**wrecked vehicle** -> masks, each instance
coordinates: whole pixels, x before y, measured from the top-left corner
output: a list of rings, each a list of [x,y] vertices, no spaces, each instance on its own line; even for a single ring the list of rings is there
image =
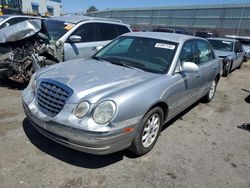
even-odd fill
[[[1,29],[0,38],[0,78],[8,78],[14,81],[21,83],[27,82],[30,78],[34,71],[35,71],[42,67],[56,63],[63,61],[62,60],[62,47],[63,43],[59,41],[55,42],[48,39],[50,38],[42,30],[42,21],[38,19],[31,20],[27,20]]]
[[[239,68],[240,69],[244,61],[244,56],[245,52],[240,41],[234,39],[224,38],[208,38],[207,40],[210,42],[215,52],[215,54],[223,60],[223,65],[222,69],[223,71],[222,75],[226,77],[228,76],[231,71],[237,68]]]
[[[231,38],[238,40],[242,43],[242,46],[245,51],[244,61],[246,62],[249,58],[250,60],[250,36],[244,36],[230,35],[226,35],[226,37]]]
[[[47,137],[61,144],[84,152],[96,154],[107,154],[128,148],[137,155],[142,155],[148,152],[154,147],[163,125],[178,114],[201,98],[209,103],[213,98],[220,78],[221,66],[221,60],[216,57],[211,46],[207,40],[185,35],[167,33],[147,32],[126,33],[114,40],[90,58],[84,60],[80,59],[64,62],[38,71],[33,75],[27,88],[23,91],[22,98],[24,111],[31,124],[41,133]]]
[[[0,77],[6,77],[12,80],[22,83],[27,82],[30,78],[33,72],[43,67],[72,59],[89,57],[95,53],[113,39],[120,35],[131,31],[129,25],[125,24],[120,21],[111,19],[94,18],[82,16],[64,16],[51,19],[29,20],[1,29],[0,38]]]
[[[14,25],[27,20],[38,19],[38,17],[23,15],[4,15],[0,16],[0,29],[2,29],[6,27]]]

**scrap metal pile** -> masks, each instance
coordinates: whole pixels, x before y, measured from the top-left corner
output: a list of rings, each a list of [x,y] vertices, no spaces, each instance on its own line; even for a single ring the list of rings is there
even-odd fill
[[[22,83],[28,82],[33,72],[43,67],[57,63],[61,62],[63,58],[63,43],[59,41],[51,41],[46,33],[46,29],[43,25],[43,21],[38,19],[33,20],[29,20],[1,29],[0,34],[0,78],[8,78],[12,80],[17,82]]]

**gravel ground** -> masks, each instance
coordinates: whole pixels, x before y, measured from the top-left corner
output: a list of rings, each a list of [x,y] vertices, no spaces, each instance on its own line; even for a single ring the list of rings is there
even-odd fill
[[[60,187],[64,188],[73,187],[168,187],[182,187],[186,188],[203,187],[223,187],[227,188],[231,187],[250,188],[250,130],[242,124],[250,122],[250,60],[242,66],[242,70],[236,70],[227,77],[220,80],[214,100],[210,104],[197,103],[165,126],[154,149],[147,155],[137,158],[126,150],[106,156],[95,156],[72,150],[51,141],[39,134],[28,122],[23,112],[20,99],[22,88],[5,81],[0,81],[0,184],[0,188],[23,187],[27,188],[44,187]]]

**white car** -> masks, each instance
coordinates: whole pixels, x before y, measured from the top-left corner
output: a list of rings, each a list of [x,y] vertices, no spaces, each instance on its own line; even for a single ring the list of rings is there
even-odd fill
[[[2,15],[4,16],[0,16],[0,29],[2,29],[6,27],[11,26],[24,21],[33,19],[37,19],[38,17],[31,16],[19,15]]]

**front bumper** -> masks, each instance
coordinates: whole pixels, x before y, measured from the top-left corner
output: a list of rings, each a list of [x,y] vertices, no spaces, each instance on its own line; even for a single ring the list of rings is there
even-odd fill
[[[42,121],[31,113],[27,105],[23,100],[23,108],[26,115],[29,120],[34,127],[42,134],[52,140],[65,146],[84,152],[99,155],[107,154],[122,150],[128,148],[131,144],[135,134],[135,132],[124,132],[124,128],[115,131],[101,132],[97,132],[87,131],[77,128],[71,127],[52,121]],[[137,124],[132,125],[127,126],[132,127],[136,130]]]

